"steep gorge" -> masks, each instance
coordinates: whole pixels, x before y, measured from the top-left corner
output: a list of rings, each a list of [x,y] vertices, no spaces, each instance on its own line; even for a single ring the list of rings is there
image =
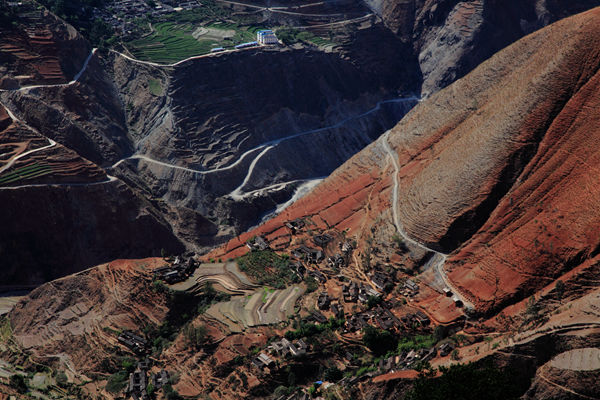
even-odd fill
[[[17,215],[32,215],[63,232],[72,232],[85,243],[98,243],[91,257],[86,259],[83,245],[74,257],[68,245],[69,236],[54,229],[32,235],[32,247],[44,250],[29,255],[24,247],[11,246],[11,270],[19,270],[20,260],[29,260],[27,268],[55,271],[30,275],[46,279],[60,275],[61,268],[69,272],[117,257],[157,254],[161,248],[205,251],[238,235],[327,175],[398,122],[423,93],[431,93],[463,74],[483,58],[483,52],[467,65],[461,61],[471,47],[439,47],[437,51],[460,56],[456,59],[427,61],[441,71],[451,65],[463,72],[442,74],[444,79],[435,78],[424,66],[418,50],[438,39],[445,43],[467,20],[471,40],[481,46],[488,41],[479,26],[478,7],[461,3],[448,32],[439,29],[451,7],[448,2],[426,2],[412,36],[376,23],[348,32],[347,43],[331,52],[309,47],[285,48],[280,51],[252,50],[195,58],[175,65],[159,66],[132,60],[113,51],[100,50],[90,53],[89,46],[72,28],[45,11],[35,17],[50,21],[50,44],[37,52],[44,55],[52,48],[62,69],[60,75],[36,75],[24,80],[22,64],[7,72],[0,100],[19,119],[43,136],[57,143],[119,180],[93,189],[56,187],[13,189],[6,201],[16,204],[31,191],[48,192],[80,193],[83,200],[55,198],[70,205],[39,216],[21,202],[22,214],[7,215],[7,236],[19,231]],[[452,220],[452,226],[438,225],[435,204],[426,207],[432,220],[419,222],[408,231],[433,229],[424,241],[444,252],[455,248],[478,227],[499,199],[489,195],[487,202],[476,200],[471,210]],[[39,46],[37,34],[27,35],[29,24],[38,23],[25,17],[21,28],[9,29],[1,56],[13,58],[15,40],[25,48]],[[69,216],[81,201],[92,201],[92,192],[103,204],[89,206],[90,224],[103,232],[77,229]],[[510,182],[518,174],[533,148],[508,147],[516,166],[504,170]],[[457,126],[477,104],[465,95],[466,107],[451,117],[447,126],[438,126],[439,134]],[[502,43],[509,43],[527,30],[513,35],[494,28],[486,25]],[[52,181],[48,175],[44,184],[86,182],[87,174]],[[551,11],[552,18],[573,12],[576,7],[556,5]],[[142,226],[162,232],[152,239],[140,239]],[[500,15],[501,5],[486,2],[487,12]],[[444,118],[445,113],[423,117],[423,125]],[[488,189],[501,196],[508,187],[491,185]],[[75,48],[74,57],[67,62],[64,48]],[[76,82],[74,64],[85,67]],[[138,225],[139,216],[148,216],[150,225]],[[426,19],[424,10],[445,16]],[[414,210],[400,208],[409,221]],[[47,234],[55,237],[50,247],[45,246]],[[382,182],[378,189],[386,189],[392,182]],[[28,283],[24,273],[17,283]],[[128,241],[115,232],[127,232]],[[422,175],[431,174],[437,173],[433,167]],[[369,191],[358,189],[366,197]],[[415,13],[422,8],[411,6]]]

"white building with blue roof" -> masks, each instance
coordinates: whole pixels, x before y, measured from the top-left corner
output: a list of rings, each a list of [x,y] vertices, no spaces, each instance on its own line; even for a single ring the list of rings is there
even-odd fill
[[[272,30],[261,30],[257,32],[257,42],[262,45],[278,44],[278,40],[275,34]]]

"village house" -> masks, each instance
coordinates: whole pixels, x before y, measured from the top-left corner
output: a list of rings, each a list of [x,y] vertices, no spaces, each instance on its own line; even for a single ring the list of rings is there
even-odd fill
[[[301,219],[297,219],[295,220],[286,222],[285,225],[291,232],[291,234],[296,234],[299,230],[303,228],[305,224],[303,220]]]
[[[440,357],[441,356],[446,356],[451,353],[454,348],[452,344],[448,343],[443,343],[439,348]]]
[[[327,263],[329,267],[334,268],[336,267],[339,268],[343,267],[345,264],[345,259],[338,253],[337,253],[332,257],[328,257]]]
[[[180,282],[188,278],[190,274],[194,271],[197,265],[192,257],[186,259],[178,255],[170,265],[153,270],[154,279],[159,279],[164,281],[169,284]]]
[[[143,353],[146,351],[148,343],[144,338],[133,333],[129,331],[124,331],[118,338],[119,343],[124,345],[133,351],[137,353]]]
[[[274,341],[270,346],[271,351],[280,357],[285,357],[290,355],[294,357],[300,356],[307,353],[308,345],[301,339],[294,343],[284,338],[278,341]]]
[[[344,314],[344,310],[343,309],[340,305],[336,303],[332,303],[330,306],[330,310],[334,315],[337,318],[343,318]]]
[[[379,370],[383,372],[392,372],[394,368],[396,368],[397,365],[396,360],[397,356],[391,356],[389,357],[380,359],[379,363],[378,364]]]
[[[412,297],[418,294],[419,292],[419,286],[413,281],[409,279],[407,279],[404,284],[404,289],[402,292],[402,294],[408,297]]]
[[[169,383],[169,375],[167,371],[163,369],[158,373],[152,375],[152,383],[154,387],[154,388],[159,389],[165,385]]]
[[[270,368],[274,366],[275,365],[275,361],[271,359],[268,355],[263,352],[261,352],[258,356],[253,359],[251,363],[255,366],[261,370],[265,368]]]
[[[363,303],[367,303],[369,297],[374,297],[378,298],[381,297],[381,293],[378,292],[372,288],[371,288],[367,286],[361,285],[359,289],[358,297],[359,301]]]
[[[415,314],[415,319],[423,326],[429,325],[430,324],[430,320],[428,316],[423,312],[419,310]]]
[[[252,238],[246,243],[246,245],[251,251],[264,251],[270,249],[269,244],[266,239],[262,236],[256,236]]]
[[[319,235],[315,235],[312,239],[316,246],[324,247],[330,242],[333,240],[333,237],[327,234],[321,234]]]
[[[322,273],[320,271],[314,270],[310,270],[309,272],[308,270],[308,275],[313,277],[319,281],[321,283],[325,283],[327,280],[326,276]]]
[[[147,357],[143,360],[138,362],[137,364],[137,368],[143,371],[145,371],[149,370],[150,366],[150,361]]]
[[[340,249],[342,252],[342,253],[346,255],[352,251],[353,247],[351,243],[347,241],[344,242],[339,244]]]
[[[385,274],[381,272],[375,272],[371,278],[371,281],[376,288],[381,291],[385,291],[388,285],[393,283],[391,279]]]
[[[358,284],[356,282],[352,281],[349,285],[343,285],[343,289],[342,287],[343,293],[344,301],[349,302],[356,302],[358,298],[359,292]]]
[[[331,300],[327,293],[323,292],[319,294],[317,301],[317,308],[321,310],[323,310],[328,309],[330,304]]]
[[[250,42],[248,42],[236,45],[234,48],[240,50],[238,49],[242,49],[257,46],[258,44],[258,42],[254,41]]]
[[[404,286],[408,289],[412,291],[414,291],[418,290],[418,285],[413,281],[409,279],[407,279]]]
[[[321,250],[311,249],[311,251],[308,255],[308,261],[316,264],[321,262],[324,258],[324,254]]]
[[[327,318],[321,313],[317,311],[313,311],[315,312],[312,312],[310,318],[316,321],[317,323],[322,324],[326,323],[327,322]]]
[[[302,245],[292,251],[292,255],[297,258],[303,260],[310,262],[317,263],[324,259],[324,255],[322,251],[316,249],[310,248],[304,245]]]
[[[463,302],[462,301],[457,295],[453,295],[452,297],[452,301],[455,303],[456,307],[460,307],[459,308],[463,306]]]
[[[125,389],[125,393],[130,396],[135,400],[145,400],[150,399],[146,391],[147,385],[148,384],[147,380],[146,371],[138,368],[134,372],[130,374],[128,384]]]
[[[302,279],[303,278],[305,273],[306,273],[306,269],[300,261],[299,261],[292,263],[289,265],[292,270],[297,274],[300,279]]]
[[[349,332],[355,332],[361,330],[367,326],[368,324],[368,319],[367,315],[363,314],[355,314],[350,317],[350,318],[346,323],[346,331]]]
[[[262,45],[268,45],[277,44],[278,40],[275,34],[272,30],[259,30],[257,33],[257,42]]]
[[[400,326],[400,321],[388,310],[381,307],[377,307],[375,311],[374,317],[375,321],[380,328],[385,330],[389,330]]]

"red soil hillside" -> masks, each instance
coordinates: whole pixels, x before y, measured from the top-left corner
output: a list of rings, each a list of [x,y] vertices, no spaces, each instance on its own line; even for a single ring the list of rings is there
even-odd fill
[[[62,352],[63,357],[57,357],[56,361],[69,369],[85,373],[96,368],[103,359],[111,355],[110,350],[117,345],[117,331],[121,329],[129,329],[137,332],[149,323],[158,324],[163,320],[168,310],[165,304],[165,296],[151,290],[151,270],[164,265],[164,261],[155,258],[140,260],[117,260],[52,282],[36,289],[28,296],[28,300],[17,304],[10,314],[12,332],[19,345],[36,355],[58,354]]]
[[[596,186],[600,159],[598,148],[600,140],[600,9],[595,9],[554,24],[525,38],[503,50],[462,79],[418,105],[394,129],[344,164],[310,194],[287,209],[284,213],[254,230],[233,240],[209,256],[228,258],[245,252],[242,246],[249,237],[263,233],[272,241],[283,243],[290,239],[283,225],[286,220],[309,216],[318,227],[334,227],[361,238],[382,227],[389,243],[395,230],[394,217],[410,239],[407,244],[414,247],[416,242],[449,255],[443,267],[453,287],[480,312],[487,312],[519,300],[595,256],[600,242],[598,233],[600,194]],[[396,181],[398,194],[394,208],[392,202]],[[428,303],[431,313],[436,313],[434,303]]]

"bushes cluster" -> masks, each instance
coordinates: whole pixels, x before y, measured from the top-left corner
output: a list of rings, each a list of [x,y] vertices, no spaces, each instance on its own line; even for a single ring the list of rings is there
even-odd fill
[[[270,250],[252,251],[236,260],[241,270],[249,275],[261,285],[269,285],[281,290],[293,282],[298,282],[298,278],[294,271],[289,266],[289,258],[286,254],[281,256]]]
[[[459,364],[448,367],[440,367],[441,377],[434,378],[425,373],[416,380],[411,390],[405,395],[404,400],[446,400],[450,399],[473,400],[509,400],[518,399],[528,389],[530,382],[529,377],[517,369],[500,369],[491,362],[487,362],[482,365],[474,364]]]

